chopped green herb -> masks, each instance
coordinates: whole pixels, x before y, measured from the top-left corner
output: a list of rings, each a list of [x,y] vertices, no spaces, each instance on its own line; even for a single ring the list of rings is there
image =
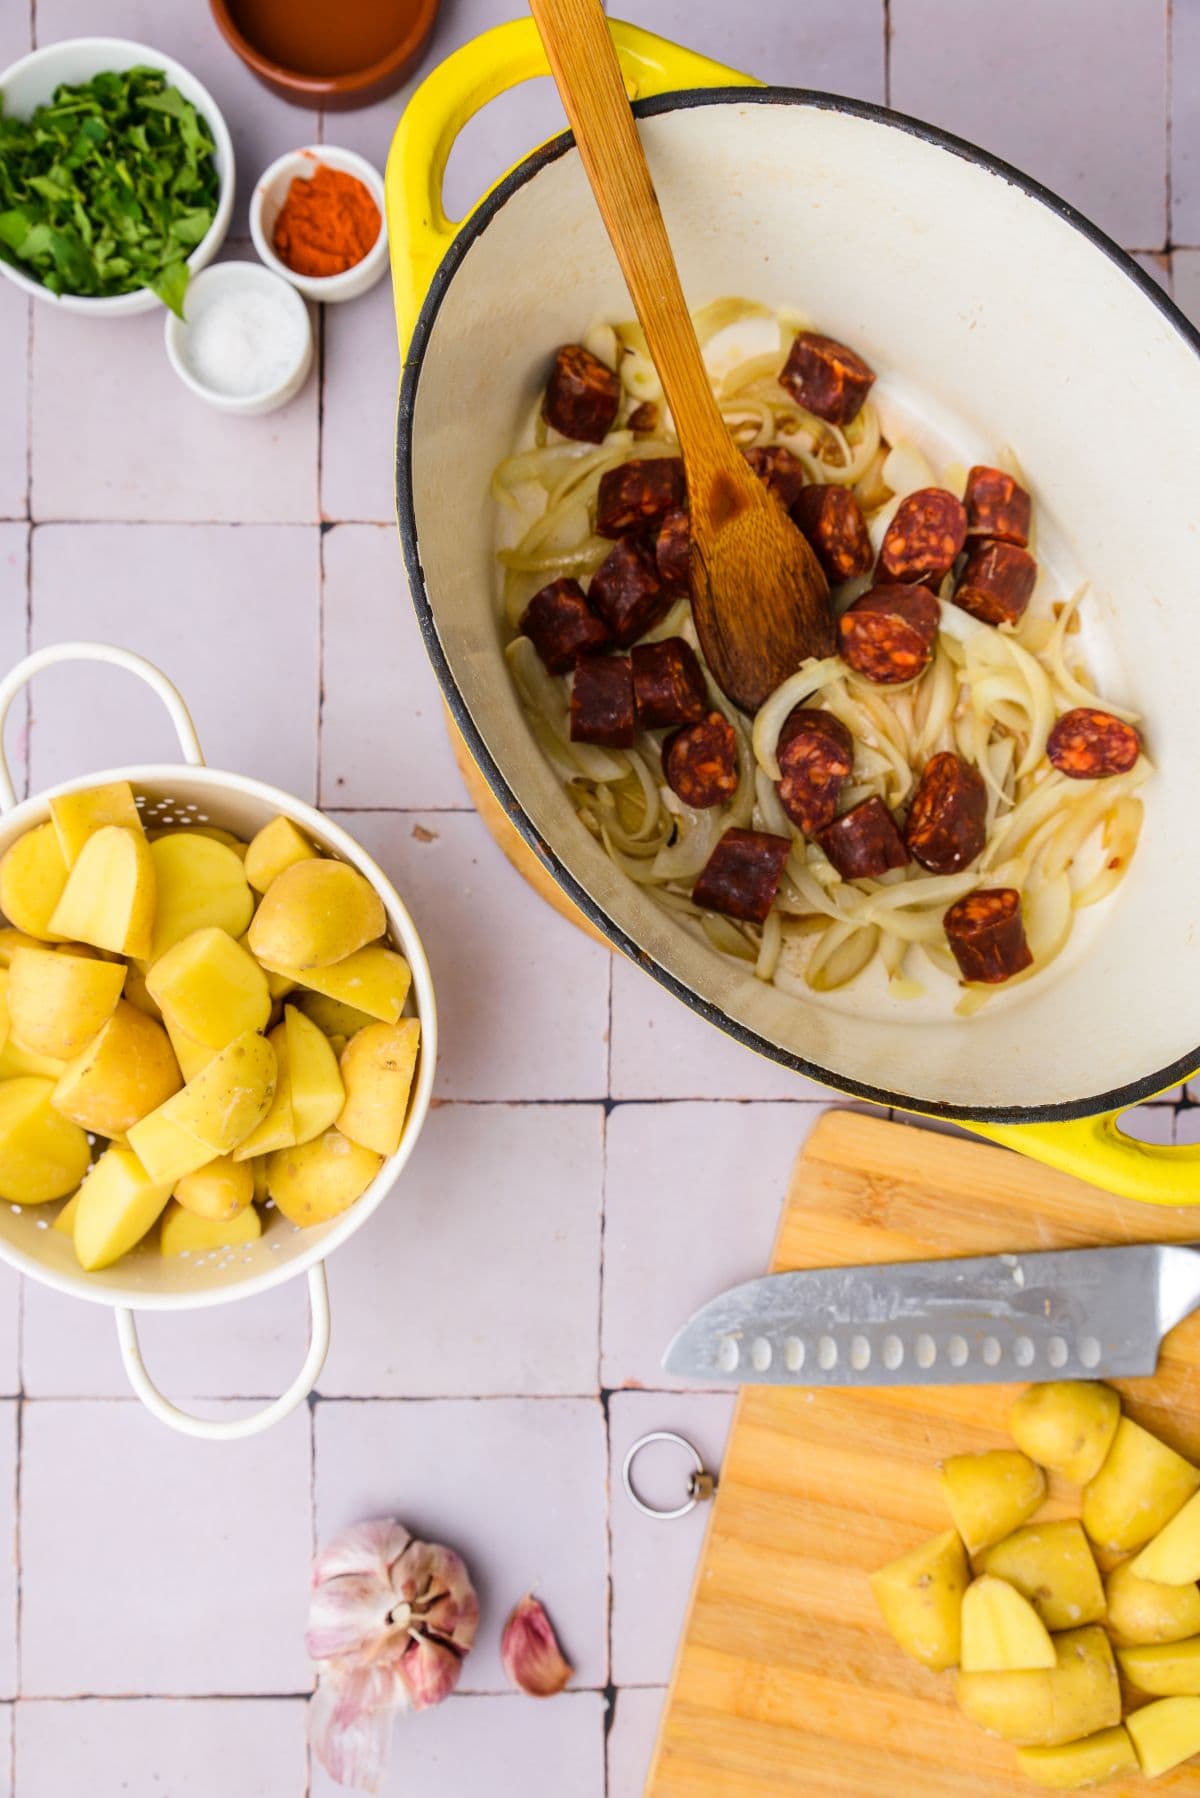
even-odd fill
[[[103,297],[150,288],[180,317],[188,278],[186,259],[213,224],[219,191],[212,136],[205,118],[158,70],[142,67],[101,73],[82,86],[63,85],[26,120],[4,115],[0,97],[0,258],[32,275],[53,293]]]

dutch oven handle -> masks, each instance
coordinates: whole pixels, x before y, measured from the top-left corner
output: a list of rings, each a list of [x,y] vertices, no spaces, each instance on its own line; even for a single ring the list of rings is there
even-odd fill
[[[1119,1128],[1120,1110],[1069,1121],[1016,1125],[963,1124],[966,1129],[1119,1196],[1156,1205],[1179,1207],[1200,1205],[1200,1145],[1165,1145],[1140,1142]]]
[[[327,1284],[323,1261],[309,1269],[310,1343],[301,1370],[285,1392],[262,1409],[230,1419],[200,1418],[177,1407],[156,1388],[145,1367],[137,1334],[136,1314],[126,1307],[114,1307],[118,1343],[125,1370],[135,1394],[155,1417],[184,1434],[214,1440],[231,1440],[257,1434],[283,1418],[308,1396],[326,1359],[330,1342],[330,1316]],[[161,670],[137,654],[105,643],[78,641],[50,645],[27,656],[0,683],[0,813],[11,809],[18,803],[3,743],[4,725],[14,700],[36,674],[56,664],[74,661],[100,661],[135,674],[154,690],[172,719],[184,760],[191,766],[205,765],[197,733],[182,694]]]
[[[402,358],[406,353],[424,300],[443,257],[464,221],[449,221],[443,207],[443,180],[452,145],[465,125],[488,102],[522,82],[550,74],[548,62],[532,17],[504,23],[470,41],[437,66],[413,94],[394,133],[386,169],[386,204],[396,314]],[[611,20],[610,27],[631,101],[679,89],[762,85],[755,79],[623,21]]]

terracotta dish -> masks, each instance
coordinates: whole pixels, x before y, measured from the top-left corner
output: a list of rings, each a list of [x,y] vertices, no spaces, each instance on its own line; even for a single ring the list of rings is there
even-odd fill
[[[436,22],[439,0],[342,0],[330,7],[325,0],[210,0],[212,14],[227,43],[268,89],[294,104],[329,110],[348,110],[372,103],[397,89],[418,61]]]

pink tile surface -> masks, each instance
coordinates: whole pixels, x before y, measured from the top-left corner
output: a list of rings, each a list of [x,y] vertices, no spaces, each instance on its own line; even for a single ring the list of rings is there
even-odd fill
[[[9,282],[5,281],[0,284],[0,391],[5,397],[5,425],[0,437],[0,518],[24,518],[28,511],[28,352],[30,301]]]
[[[0,1798],[13,1798],[12,1772],[13,1750],[13,1705],[3,1703],[0,1707]]]
[[[604,1417],[599,1401],[543,1399],[409,1402],[324,1402],[317,1407],[315,1423],[315,1489],[318,1539],[324,1540],[354,1521],[391,1514],[428,1539],[444,1540],[465,1557],[481,1602],[480,1634],[463,1672],[463,1691],[510,1691],[499,1657],[499,1635],[512,1606],[529,1590],[535,1590],[551,1612],[566,1656],[575,1669],[574,1687],[602,1687],[607,1678],[607,1617]]]
[[[676,1432],[695,1447],[708,1471],[718,1475],[735,1403],[735,1394],[620,1392],[613,1394],[609,1407],[610,1451],[612,1586],[612,1678],[617,1687],[662,1684],[669,1680],[676,1653],[679,1631],[712,1511],[702,1503],[684,1517],[666,1521],[647,1517],[631,1503],[622,1487],[622,1466],[629,1449],[645,1434],[659,1430]],[[651,1443],[637,1455],[632,1472],[638,1493],[647,1504],[669,1509],[685,1502],[691,1464],[685,1453],[672,1443]]]
[[[303,1408],[264,1436],[215,1446],[173,1436],[133,1402],[41,1402],[25,1405],[22,1444],[22,1693],[33,1698],[90,1695],[226,1695],[303,1692],[310,1682],[303,1643],[311,1538],[309,1414]],[[80,1493],[88,1494],[87,1528],[78,1528]]]
[[[607,1388],[628,1385],[671,1389],[681,1384],[661,1370],[661,1358],[675,1334],[695,1309],[728,1286],[760,1274],[768,1262],[793,1161],[823,1108],[813,1104],[743,1105],[682,1103],[674,1105],[620,1105],[608,1118],[602,1331],[602,1382]]]
[[[605,1798],[604,1698],[596,1692],[567,1692],[552,1702],[538,1702],[521,1695],[455,1696],[436,1709],[399,1719],[395,1728],[390,1766],[380,1786],[380,1798],[411,1798],[414,1793],[436,1793],[439,1798],[538,1798]],[[317,1766],[312,1777],[311,1798],[336,1798],[344,1791]]]
[[[891,0],[890,102],[897,109],[937,123],[1003,157],[1063,195],[1125,246],[1151,250],[1166,242],[1166,9],[1160,0],[1127,0],[1122,8],[1119,53],[1111,32],[1096,28],[1097,14],[1089,0],[1014,0],[1004,10],[1002,31],[989,0]],[[1097,129],[1100,118],[1120,119],[1120,129]]]
[[[1176,250],[1172,256],[1173,276],[1173,291],[1176,302],[1193,324],[1200,328],[1200,250]]]
[[[543,905],[530,903],[528,890],[473,813],[334,814],[383,865],[412,911],[432,965],[442,1034],[435,1093],[446,1099],[591,1098],[606,1093],[609,953]],[[530,1026],[530,998],[535,993],[553,997],[539,1023]]]
[[[297,1699],[165,1699],[93,1699],[66,1703],[47,1700],[22,1702],[16,1710],[15,1757],[17,1792],[30,1798],[63,1798],[84,1793],[125,1798],[272,1798],[300,1798],[306,1789],[305,1703]]]
[[[684,0],[642,0],[636,11],[637,22],[646,28],[769,83],[822,90],[877,102],[884,100],[884,49],[881,0],[818,0],[799,9],[770,4],[747,7],[697,7]]]
[[[33,644],[94,636],[134,648],[164,669],[188,700],[209,764],[251,774],[309,800],[315,795],[316,755],[312,723],[318,704],[319,537],[315,528],[98,525],[90,528],[44,527],[33,534]],[[32,776],[40,787],[93,767],[180,758],[173,729],[155,696],[120,671],[87,667],[57,669],[39,678],[33,689]]]
[[[613,1720],[608,1737],[608,1798],[642,1798],[666,1693],[663,1687],[620,1689],[616,1696]]]
[[[28,572],[30,537],[29,527],[20,523],[0,523],[0,655],[5,672],[26,653],[28,639]],[[4,746],[15,788],[19,795],[23,793],[26,765],[26,707],[19,699],[14,705],[4,737]]]
[[[19,1433],[19,1406],[15,1401],[0,1402],[0,1699],[15,1697],[18,1687],[18,1569],[17,1508]]]
[[[450,747],[440,690],[424,650],[412,605],[395,527],[345,524],[323,534],[324,604],[323,696],[321,722],[321,799],[329,807],[465,808],[470,803]]]
[[[600,1106],[450,1105],[435,1108],[402,1181],[369,1224],[328,1264],[334,1320],[333,1346],[319,1385],[325,1395],[414,1397],[595,1392],[598,1385],[601,1204],[604,1113]]]
[[[322,515],[328,519],[371,521],[395,528],[394,453],[399,375],[399,357],[391,281],[386,276],[357,303],[328,306],[324,310],[320,500]],[[339,121],[331,122],[329,134],[335,142],[345,141]]]
[[[5,1266],[0,1271],[0,1397],[18,1394],[21,1385],[20,1368],[20,1346],[21,1310],[23,1301],[22,1286],[19,1276]]]
[[[1170,7],[1172,42],[1171,95],[1171,235],[1177,244],[1194,246],[1200,243],[1200,11],[1191,0],[1180,0]]]

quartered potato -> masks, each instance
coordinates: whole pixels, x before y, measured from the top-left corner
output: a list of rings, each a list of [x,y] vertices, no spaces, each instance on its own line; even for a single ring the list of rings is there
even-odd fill
[[[962,1601],[961,1626],[962,1635],[960,1665],[964,1673],[1012,1671],[1055,1667],[1056,1658],[1051,1636],[1030,1602],[1005,1581],[985,1574],[970,1585]]]
[[[1154,1696],[1200,1695],[1200,1637],[1172,1643],[1142,1646],[1118,1647],[1116,1653],[1121,1672],[1129,1683],[1139,1691]]]
[[[394,1026],[375,1022],[358,1031],[342,1052],[340,1064],[346,1102],[336,1119],[337,1127],[352,1140],[386,1158],[397,1151],[402,1136],[419,1047],[420,1027],[417,1019],[405,1019]]]
[[[305,1144],[275,1152],[267,1161],[268,1192],[283,1216],[300,1227],[325,1222],[347,1209],[366,1189],[380,1169],[383,1159],[351,1141],[333,1129]]]
[[[22,1075],[0,1083],[0,1199],[22,1205],[37,1205],[72,1194],[83,1178],[90,1163],[90,1147],[85,1131],[52,1108],[53,1080]]]
[[[1121,1774],[1138,1772],[1138,1762],[1128,1730],[1122,1724],[1085,1738],[1056,1747],[1019,1749],[1016,1757],[1019,1770],[1038,1785],[1054,1789],[1074,1789],[1101,1785]]]
[[[80,1190],[74,1225],[74,1243],[80,1264],[86,1271],[96,1271],[112,1264],[143,1238],[161,1214],[170,1196],[170,1187],[151,1179],[136,1154],[126,1146],[111,1145],[88,1172]]]
[[[152,962],[199,929],[216,926],[235,938],[244,934],[253,913],[254,895],[248,885],[240,856],[225,843],[197,830],[176,832],[159,838],[150,847],[157,880],[157,900],[152,943],[147,953]]]
[[[1170,1586],[1194,1585],[1200,1577],[1200,1492],[1184,1505],[1132,1562],[1132,1571],[1139,1578]]]
[[[265,1030],[272,1007],[266,976],[253,957],[223,928],[208,925],[183,938],[151,965],[146,984],[169,1026],[197,1044],[215,1051],[224,1048],[243,1032]]]
[[[159,1238],[160,1253],[165,1257],[184,1255],[203,1255],[215,1250],[238,1246],[257,1240],[262,1235],[262,1224],[256,1210],[251,1206],[229,1219],[219,1221],[199,1216],[183,1208],[173,1199],[168,1204],[162,1216]]]
[[[1125,1721],[1133,1743],[1142,1774],[1149,1779],[1158,1777],[1200,1752],[1200,1697],[1178,1696],[1162,1699],[1132,1713]]]
[[[1010,1413],[1009,1427],[1016,1444],[1033,1460],[1076,1484],[1085,1485],[1099,1472],[1111,1446],[1120,1418],[1120,1399],[1114,1389],[1097,1382],[1063,1381],[1032,1385],[1016,1400]]]
[[[386,916],[382,901],[371,885],[356,869],[335,860],[319,858],[296,861],[278,874],[263,897],[250,928],[249,939],[254,955],[281,972],[327,967],[344,959],[386,933]]]
[[[121,1136],[178,1091],[183,1083],[168,1037],[162,1026],[121,998],[107,1021],[83,1052],[63,1067],[51,1098],[56,1111],[85,1129],[107,1137]]]
[[[1030,1601],[1048,1630],[1063,1630],[1103,1620],[1106,1612],[1105,1593],[1095,1559],[1082,1526],[1077,1520],[1069,1519],[1024,1526],[983,1553],[979,1561],[983,1570],[1008,1582]]]
[[[254,1193],[254,1176],[246,1163],[234,1161],[230,1156],[221,1156],[179,1179],[174,1186],[173,1197],[182,1208],[195,1216],[211,1222],[229,1222],[251,1206]]]
[[[317,858],[318,852],[294,823],[280,814],[274,818],[255,835],[246,849],[245,868],[247,880],[260,893],[265,893],[280,874],[300,861]]]
[[[1122,1416],[1104,1464],[1084,1490],[1081,1513],[1084,1527],[1093,1541],[1110,1548],[1127,1552],[1140,1548],[1159,1532],[1200,1487],[1200,1472],[1168,1446],[1129,1419]]]
[[[1113,1652],[1102,1629],[1092,1626],[1054,1636],[1055,1667],[1028,1671],[959,1673],[955,1694],[964,1713],[984,1729],[1018,1745],[1047,1747],[1064,1744],[1121,1723],[1120,1692]]]
[[[1027,1520],[1044,1500],[1046,1485],[1044,1473],[1026,1455],[1014,1450],[994,1450],[951,1457],[944,1463],[941,1474],[942,1491],[953,1520],[970,1554],[975,1554],[1007,1536]]]
[[[270,1108],[276,1085],[276,1056],[269,1042],[255,1032],[245,1032],[212,1059],[199,1075],[129,1132],[129,1141],[139,1155],[149,1126],[159,1117],[209,1150],[208,1159],[231,1152],[254,1130]]]
[[[59,847],[68,870],[73,867],[87,840],[101,828],[111,825],[142,832],[143,826],[132,789],[127,781],[103,784],[50,799],[49,808]]]
[[[290,1004],[284,1012],[288,1070],[295,1142],[302,1144],[322,1134],[331,1126],[343,1107],[345,1092],[336,1057],[326,1037],[312,1021]]]
[[[964,1546],[957,1532],[950,1529],[885,1565],[870,1576],[871,1589],[889,1630],[904,1652],[931,1670],[940,1671],[958,1664],[960,1655],[962,1601],[971,1577]]]
[[[406,958],[380,944],[371,944],[331,967],[283,970],[296,985],[302,985],[343,1007],[342,1022],[350,1025],[340,1033],[350,1035],[365,1022],[376,1021],[395,1023],[401,1016],[411,985],[411,970]],[[305,1012],[320,1022],[320,1014],[314,1012],[311,1003],[304,1005]],[[346,1013],[357,1014],[357,1022],[350,1022]]]
[[[18,1046],[67,1062],[80,1054],[97,1035],[115,1011],[127,973],[123,963],[96,959],[40,947],[15,949],[8,973],[6,996],[11,1031]]]
[[[50,921],[53,934],[121,955],[139,958],[150,954],[156,907],[156,877],[151,851],[139,826],[136,830],[109,824],[88,837],[80,850]]]
[[[49,923],[66,886],[68,870],[60,848],[53,823],[46,822],[25,833],[12,844],[0,860],[0,909],[11,926],[36,941],[59,941]]]
[[[1141,1579],[1134,1571],[1133,1561],[1125,1561],[1111,1571],[1105,1581],[1109,1628],[1118,1643],[1133,1645],[1174,1643],[1200,1633],[1200,1589],[1194,1584],[1171,1586]]]

